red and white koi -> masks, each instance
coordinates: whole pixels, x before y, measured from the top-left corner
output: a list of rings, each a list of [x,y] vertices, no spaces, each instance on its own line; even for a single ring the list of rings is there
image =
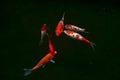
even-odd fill
[[[43,39],[45,35],[48,35],[46,31],[47,29],[46,24],[43,24],[42,28],[41,29],[41,39],[39,43],[40,46],[43,42]]]
[[[66,24],[65,27],[66,29],[75,31],[76,32],[83,32],[88,33],[87,30],[86,32],[84,28],[81,28],[77,26],[70,24]]]
[[[59,21],[55,30],[56,37],[57,36],[58,36],[63,32],[64,26],[64,17],[65,13],[64,13],[61,20]]]
[[[69,30],[64,30],[64,33],[74,39],[79,40],[80,40],[89,44],[90,44],[93,49],[94,49],[95,44],[90,41],[81,35],[73,31]]]

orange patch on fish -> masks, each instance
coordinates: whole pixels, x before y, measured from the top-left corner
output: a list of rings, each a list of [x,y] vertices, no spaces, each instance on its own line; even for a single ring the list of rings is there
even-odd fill
[[[44,64],[52,58],[54,56],[50,53],[46,54],[35,66],[31,69],[34,70],[38,67]]]
[[[74,27],[73,30],[77,30],[79,29]]]
[[[46,24],[43,24],[42,29],[40,30],[45,31],[46,29]]]
[[[66,27],[72,29],[72,25],[71,24],[67,24]]]
[[[73,34],[74,32],[69,30],[65,30],[67,34]]]
[[[64,28],[64,27],[61,21],[60,21],[57,26],[56,29],[55,34],[56,32],[56,36],[59,36],[63,30]]]
[[[77,39],[81,36],[78,35],[76,35],[76,39]]]
[[[83,37],[82,40],[87,43],[90,43],[90,41]]]

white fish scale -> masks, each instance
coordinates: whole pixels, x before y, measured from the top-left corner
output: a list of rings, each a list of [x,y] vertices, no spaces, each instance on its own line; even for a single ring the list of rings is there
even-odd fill
[[[75,29],[79,29],[80,28],[74,25],[72,25],[72,29],[77,28]]]
[[[41,36],[44,36],[46,31],[45,29],[45,31],[41,31]]]
[[[66,31],[64,30],[63,32],[67,35],[68,35]]]
[[[72,34],[75,36],[75,39],[78,34],[79,38],[77,38],[81,40],[83,38],[80,34],[76,33]]]
[[[64,24],[62,20],[61,19],[60,24],[61,22],[63,26]]]
[[[82,40],[83,37],[79,34],[78,33],[79,37],[78,39]]]
[[[43,31],[41,31],[41,34],[45,32]]]
[[[79,28],[74,25],[72,25],[72,28]]]
[[[73,38],[75,38],[75,34],[69,34],[67,35]]]
[[[76,28],[76,29],[80,31],[84,31],[85,29],[79,27],[74,25],[72,25],[72,29]]]

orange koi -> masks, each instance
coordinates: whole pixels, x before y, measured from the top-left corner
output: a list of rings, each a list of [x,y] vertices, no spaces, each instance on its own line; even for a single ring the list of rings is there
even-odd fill
[[[48,43],[49,48],[49,52],[53,55],[54,55],[58,52],[56,51],[55,51],[52,43],[50,37],[48,37],[48,39],[49,45]]]
[[[24,72],[24,76],[27,76],[32,73],[32,71],[36,70],[37,69],[42,66],[43,67],[44,67],[46,63],[50,61],[50,62],[54,63],[56,62],[52,60],[54,56],[50,53],[46,54],[35,66],[31,69],[24,69],[25,73]]]
[[[65,13],[64,13],[62,18],[58,23],[56,28],[55,31],[56,36],[58,36],[63,32],[64,26],[64,17]]]

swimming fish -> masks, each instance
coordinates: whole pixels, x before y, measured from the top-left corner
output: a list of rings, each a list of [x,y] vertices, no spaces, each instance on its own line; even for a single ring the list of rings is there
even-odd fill
[[[63,32],[64,26],[64,17],[65,13],[63,13],[62,19],[59,21],[55,30],[56,37],[57,36],[58,36]]]
[[[65,27],[67,29],[72,30],[76,32],[83,32],[88,33],[87,30],[86,32],[84,28],[81,28],[77,26],[70,24],[66,24]]]
[[[35,66],[31,69],[24,69],[24,76],[27,76],[32,73],[32,71],[36,70],[37,69],[42,66],[44,69],[44,67],[48,61],[49,62],[55,63],[55,60],[54,62],[53,57],[55,56],[50,53],[46,54]]]
[[[80,40],[89,44],[90,44],[93,49],[94,49],[95,44],[87,39],[81,35],[73,31],[69,30],[64,30],[64,33],[74,39],[79,40]]]
[[[39,43],[39,46],[43,43],[43,39],[46,34],[48,37],[48,33],[46,31],[47,29],[46,24],[43,24],[42,28],[41,29],[41,39]]]
[[[54,50],[53,45],[49,36],[48,37],[48,41],[49,53],[44,56],[32,69],[24,69],[25,72],[24,75],[25,76],[29,75],[31,72],[37,69],[42,66],[44,68],[47,62],[50,62],[55,63],[55,61],[53,59],[54,57],[57,53],[58,52]]]

